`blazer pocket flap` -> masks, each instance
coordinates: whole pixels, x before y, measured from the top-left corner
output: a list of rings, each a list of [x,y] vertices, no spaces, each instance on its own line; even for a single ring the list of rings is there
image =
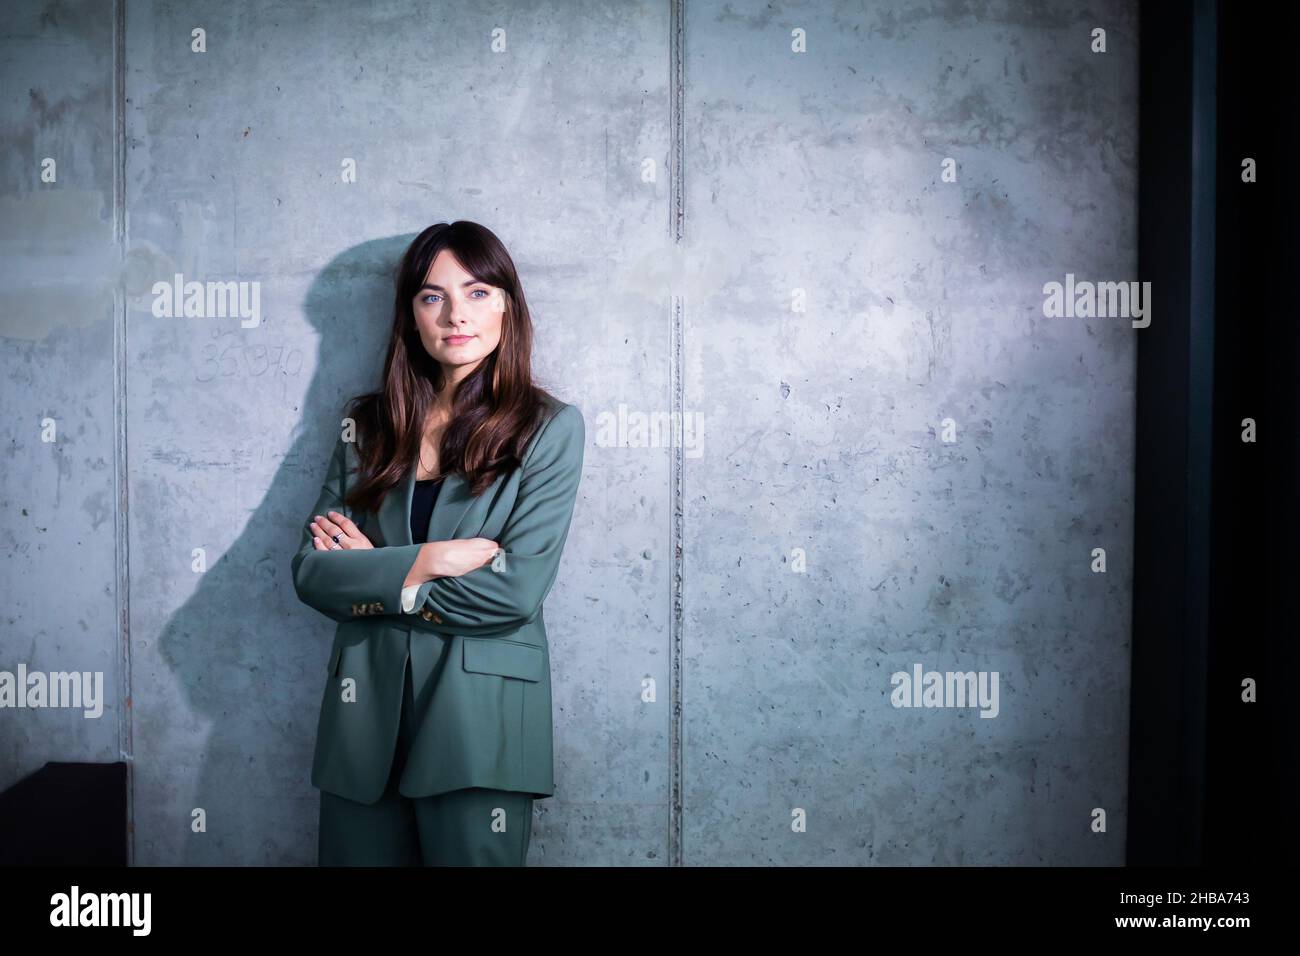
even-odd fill
[[[507,640],[487,638],[463,638],[463,667],[464,671],[491,674],[536,682],[543,680],[544,655],[541,647]]]

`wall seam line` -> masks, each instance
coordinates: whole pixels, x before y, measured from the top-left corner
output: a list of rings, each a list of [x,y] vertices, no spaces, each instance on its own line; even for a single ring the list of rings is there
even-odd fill
[[[126,764],[127,865],[135,865],[133,738],[129,584],[129,500],[126,429],[127,423],[126,303],[124,281],[128,235],[126,209],[126,116],[125,103],[126,69],[125,0],[113,0],[114,71],[113,102],[114,145],[113,196],[114,235],[121,267],[114,287],[114,342],[113,365],[114,391],[114,497],[117,504],[115,526],[115,544],[118,693],[117,723],[119,758]]]
[[[670,660],[671,685],[669,866],[684,866],[683,833],[683,663],[684,521],[684,467],[682,443],[672,440],[670,462],[671,549]],[[670,43],[670,99],[671,225],[674,247],[680,251],[684,237],[684,116],[684,0],[671,0]],[[678,288],[671,295],[670,422],[681,422],[684,405],[683,362],[684,310],[684,291]]]

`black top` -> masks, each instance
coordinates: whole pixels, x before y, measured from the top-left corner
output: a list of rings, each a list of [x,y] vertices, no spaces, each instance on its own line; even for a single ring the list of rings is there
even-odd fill
[[[412,501],[412,506],[410,518],[413,543],[424,543],[434,505],[442,482],[442,478],[416,480]]]

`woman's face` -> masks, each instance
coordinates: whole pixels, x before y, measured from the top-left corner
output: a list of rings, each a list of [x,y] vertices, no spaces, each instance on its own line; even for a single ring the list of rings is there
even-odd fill
[[[425,279],[412,304],[415,322],[426,351],[441,364],[448,381],[455,384],[472,372],[497,346],[500,340],[505,298],[500,289],[478,280],[464,269],[449,250],[442,250],[435,257]]]

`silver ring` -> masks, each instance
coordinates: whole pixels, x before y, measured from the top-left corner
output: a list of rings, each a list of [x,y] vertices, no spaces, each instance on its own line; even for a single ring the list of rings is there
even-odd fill
[[[332,541],[337,545],[340,543],[341,534],[337,534],[331,536]]]
[[[340,545],[336,543],[332,545],[331,546],[330,550],[342,550],[341,545]]]

